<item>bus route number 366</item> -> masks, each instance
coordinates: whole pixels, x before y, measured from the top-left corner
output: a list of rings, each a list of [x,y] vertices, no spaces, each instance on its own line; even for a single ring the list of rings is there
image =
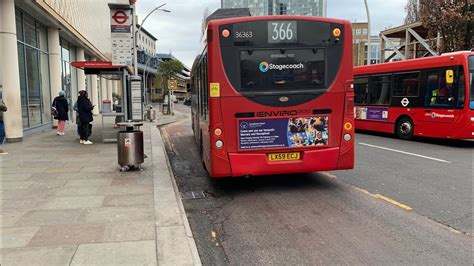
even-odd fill
[[[268,43],[292,43],[297,42],[297,25],[296,21],[269,21],[268,24]]]

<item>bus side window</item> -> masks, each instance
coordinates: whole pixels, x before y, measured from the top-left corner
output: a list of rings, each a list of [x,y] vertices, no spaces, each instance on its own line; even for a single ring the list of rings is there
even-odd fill
[[[437,104],[439,91],[439,72],[437,71],[427,72],[426,92],[425,93],[425,107],[429,107]]]
[[[366,105],[368,102],[368,79],[367,77],[363,77],[361,78],[356,78],[354,81],[354,90],[355,96],[354,103],[357,105]]]
[[[446,70],[442,69],[444,70],[430,71],[427,74],[426,90],[424,100],[425,98],[425,107],[440,107],[451,108],[455,106],[457,96],[455,91],[458,84],[450,84],[446,82]],[[454,70],[454,76],[456,77],[458,73]]]
[[[457,94],[455,97],[458,99],[455,99],[456,108],[462,109],[463,107],[464,109],[465,97],[465,77],[464,72],[462,67],[461,65],[460,69],[456,84],[457,86]],[[456,73],[455,76],[456,78]]]
[[[204,108],[205,116],[205,120],[208,120],[209,108],[209,95],[208,76],[208,70],[207,55],[206,55],[203,60],[203,83],[205,94],[204,93],[205,100],[204,98],[205,103]]]
[[[394,79],[393,96],[398,97],[414,97],[418,96],[419,92],[419,88],[420,74],[419,72],[413,72],[411,73],[404,73],[396,74],[394,75]]]
[[[370,78],[369,93],[369,104],[372,105],[389,105],[390,101],[390,91],[391,79],[391,75],[378,75],[376,76],[371,76]]]

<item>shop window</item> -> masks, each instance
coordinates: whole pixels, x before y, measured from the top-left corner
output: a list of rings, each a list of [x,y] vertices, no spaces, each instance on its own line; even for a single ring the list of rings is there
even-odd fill
[[[18,10],[16,10],[16,26],[17,40],[20,41],[24,41],[23,31],[22,16],[21,12]]]
[[[48,51],[47,38],[47,31],[45,27],[19,9],[16,10],[17,43],[18,51],[19,72],[21,103],[23,128],[31,128],[51,121],[50,106],[50,101],[51,95],[50,91]]]
[[[24,45],[19,43],[18,44],[18,56],[19,66],[20,88],[21,102],[22,116],[22,120],[23,128],[27,128],[29,127],[28,118],[28,100],[27,96],[28,96],[27,90],[26,73],[25,62]]]
[[[411,73],[407,73],[395,74],[394,77],[394,85],[393,96],[398,97],[414,97],[418,96],[419,88],[419,72],[413,72]]]
[[[37,47],[37,40],[36,27],[35,22],[31,17],[23,15],[23,19],[24,37],[24,41],[28,44],[34,47]]]
[[[28,110],[29,126],[32,127],[37,126],[41,124],[41,94],[39,72],[38,51],[35,49],[26,46],[26,65],[27,75],[28,97]]]
[[[42,107],[43,105],[42,111],[43,123],[50,120],[51,118],[51,108],[49,108],[51,105],[51,93],[50,89],[49,70],[49,55],[46,53],[40,52],[40,75],[41,85]]]

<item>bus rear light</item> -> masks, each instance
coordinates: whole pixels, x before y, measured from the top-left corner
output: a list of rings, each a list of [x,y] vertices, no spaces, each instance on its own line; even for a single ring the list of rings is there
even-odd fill
[[[222,134],[222,130],[220,128],[216,128],[214,131],[214,134],[217,136],[221,136]]]
[[[218,139],[215,143],[215,146],[218,148],[222,148],[224,144],[223,141],[219,140]]]
[[[333,29],[332,33],[334,37],[340,37],[341,33],[342,33],[341,29],[337,28],[336,28],[334,29]]]
[[[470,118],[471,122],[474,122],[474,117],[472,117]]]
[[[350,122],[346,122],[344,125],[344,129],[347,131],[351,131],[353,127],[352,123]]]
[[[222,37],[227,38],[230,36],[230,31],[227,29],[223,29],[221,35],[222,33]]]
[[[346,141],[350,141],[352,138],[353,137],[349,134],[345,134],[344,136],[344,140]]]

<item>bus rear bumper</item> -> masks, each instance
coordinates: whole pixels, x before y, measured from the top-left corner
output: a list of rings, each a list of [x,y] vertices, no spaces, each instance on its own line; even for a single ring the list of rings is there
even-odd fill
[[[301,151],[301,159],[290,161],[275,161],[273,162],[268,160],[268,153],[229,153],[229,157],[232,171],[232,176],[261,175],[296,173],[302,173],[320,171],[328,171],[338,169],[338,163],[340,150],[337,146],[336,148],[331,148],[318,150],[306,151]]]

